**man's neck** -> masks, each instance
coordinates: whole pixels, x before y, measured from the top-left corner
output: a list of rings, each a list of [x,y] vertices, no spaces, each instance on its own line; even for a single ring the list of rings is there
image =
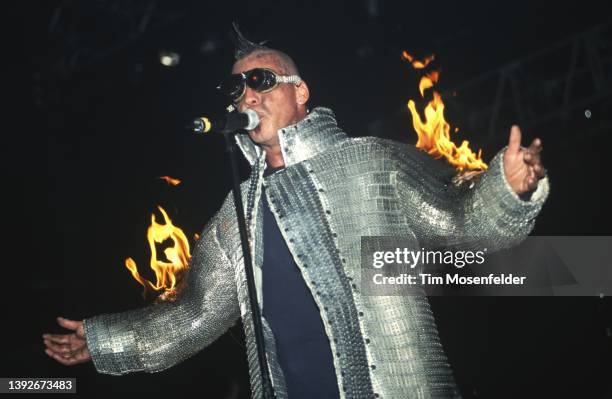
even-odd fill
[[[266,161],[268,165],[273,168],[279,168],[284,166],[284,159],[281,150],[280,145],[263,149],[266,153]]]
[[[266,161],[268,165],[272,168],[281,168],[285,166],[285,162],[283,158],[283,154],[281,154],[280,149],[280,147],[278,147],[278,152],[271,153],[270,151],[266,151]]]

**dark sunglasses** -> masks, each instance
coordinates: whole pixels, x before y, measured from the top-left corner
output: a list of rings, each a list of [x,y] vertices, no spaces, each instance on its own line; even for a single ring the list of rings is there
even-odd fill
[[[296,75],[279,75],[270,69],[262,68],[256,68],[251,70],[237,74],[232,74],[221,82],[217,87],[223,94],[227,96],[235,103],[239,102],[244,95],[247,86],[252,89],[260,93],[265,93],[270,91],[277,87],[280,83],[300,84],[301,78]]]

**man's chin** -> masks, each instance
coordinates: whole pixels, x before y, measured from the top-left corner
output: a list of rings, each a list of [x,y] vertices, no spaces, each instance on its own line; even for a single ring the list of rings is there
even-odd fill
[[[266,137],[270,137],[269,136],[259,125],[258,127],[250,131],[249,132],[249,136],[253,142],[257,143],[258,144],[264,142]]]
[[[256,128],[250,131],[249,130],[249,135],[252,140],[256,142],[266,141],[264,139],[268,139],[273,136],[272,132],[270,128],[267,124],[263,123],[260,123]]]

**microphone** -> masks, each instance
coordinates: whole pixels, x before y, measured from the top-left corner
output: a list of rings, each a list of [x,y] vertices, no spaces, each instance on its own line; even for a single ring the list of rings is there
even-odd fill
[[[201,117],[193,120],[192,123],[191,130],[195,133],[207,133],[214,132],[227,133],[242,129],[251,130],[257,127],[260,122],[259,118],[256,112],[252,109],[248,109],[243,112],[232,112],[228,114],[223,118],[215,121],[205,117]]]

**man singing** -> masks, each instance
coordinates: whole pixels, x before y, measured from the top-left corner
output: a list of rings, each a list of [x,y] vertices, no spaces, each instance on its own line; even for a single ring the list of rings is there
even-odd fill
[[[360,289],[360,240],[362,236],[410,237],[425,246],[439,245],[447,237],[483,237],[490,251],[515,245],[527,236],[548,194],[548,180],[540,160],[541,142],[536,138],[528,148],[522,148],[520,128],[512,127],[508,146],[491,161],[489,169],[474,180],[475,185],[449,185],[447,166],[409,145],[378,138],[351,139],[338,127],[332,110],[318,107],[308,112],[309,89],[291,58],[282,52],[248,41],[240,34],[232,73],[220,86],[239,111],[254,109],[261,123],[249,133],[235,136],[238,144],[251,166],[251,176],[242,185],[258,300],[262,315],[268,366],[277,398],[454,398],[460,396],[439,338],[426,296],[365,296]],[[219,212],[209,222],[195,248],[186,289],[178,300],[117,314],[105,314],[79,321],[58,318],[58,324],[75,332],[64,335],[44,334],[47,354],[62,364],[71,365],[92,360],[99,373],[122,374],[137,371],[155,372],[171,367],[210,344],[242,317],[246,337],[252,396],[262,397],[261,380],[233,198],[228,196]]]

